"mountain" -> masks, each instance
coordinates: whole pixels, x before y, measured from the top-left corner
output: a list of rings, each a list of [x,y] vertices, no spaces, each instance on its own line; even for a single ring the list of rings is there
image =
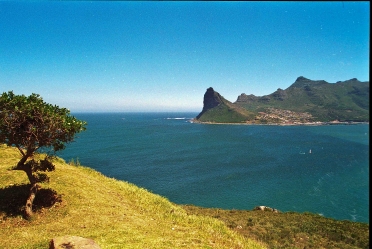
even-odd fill
[[[211,87],[209,87],[204,95],[203,105],[203,109],[201,113],[195,119],[200,122],[206,122],[229,123],[235,123],[244,122],[247,120],[254,118],[255,114],[238,105],[234,104],[227,100],[223,97]]]
[[[252,94],[248,95],[243,93],[237,98],[236,102],[232,103],[225,99],[211,88],[208,88],[204,96],[204,106],[202,112],[196,117],[196,121],[203,122],[228,123],[289,123],[328,122],[332,121],[349,122],[369,122],[369,82],[361,82],[355,78],[344,81],[339,81],[335,83],[329,83],[323,80],[310,80],[300,75],[294,83],[284,90],[280,88],[271,94],[259,97]]]

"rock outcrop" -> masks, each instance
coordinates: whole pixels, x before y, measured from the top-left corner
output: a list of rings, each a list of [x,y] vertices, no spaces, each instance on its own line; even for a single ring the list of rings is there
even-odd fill
[[[252,94],[248,95],[244,94],[246,93],[241,93],[243,94],[239,95],[236,101],[236,103],[243,102],[248,103],[256,101],[260,98]]]
[[[94,241],[94,240],[76,236],[71,236],[67,235],[67,236],[58,237],[54,238],[50,241],[49,249],[97,249],[101,249]]]
[[[321,86],[329,84],[329,83],[323,80],[313,80],[306,78],[302,76],[301,76],[296,79],[296,81],[287,89],[292,88],[303,88],[309,86]]]
[[[203,108],[199,115],[193,120],[197,122],[218,123],[226,123],[230,122],[235,123],[241,123],[254,118],[254,114],[251,113],[245,109],[238,106],[234,104],[227,100],[223,97],[211,87],[209,87],[204,95],[203,104]]]
[[[277,213],[281,212],[278,210],[270,207],[264,206],[257,206],[252,210],[255,211],[257,210],[262,211],[267,211]]]
[[[203,107],[202,111],[197,117],[197,119],[204,113],[208,110],[213,108],[217,106],[223,102],[222,96],[217,92],[216,93],[212,87],[209,87],[205,93],[204,96],[203,103]]]

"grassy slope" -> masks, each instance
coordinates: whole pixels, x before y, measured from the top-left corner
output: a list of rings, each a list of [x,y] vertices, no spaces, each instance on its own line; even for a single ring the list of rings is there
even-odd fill
[[[80,236],[94,239],[103,248],[246,248],[263,248],[263,246],[232,231],[222,222],[216,219],[205,216],[188,215],[184,209],[170,202],[161,196],[153,194],[132,184],[106,177],[91,169],[84,167],[67,165],[62,159],[56,162],[56,171],[49,173],[51,183],[43,184],[44,190],[50,188],[62,196],[62,201],[51,206],[40,200],[41,190],[35,201],[37,210],[33,221],[25,221],[21,216],[19,210],[25,201],[23,192],[26,188],[27,180],[25,173],[9,170],[18,160],[18,151],[0,145],[0,248],[48,248],[49,239],[57,236],[70,235]],[[43,194],[53,193],[47,190]]]
[[[191,214],[195,214],[217,218],[225,222],[227,226],[248,238],[252,238],[263,242],[267,244],[269,248],[280,248],[284,249],[289,248],[312,248],[316,249],[323,248],[342,248],[346,249],[359,248],[369,248],[369,224],[347,221],[342,221],[323,217],[319,215],[310,213],[297,213],[293,212],[277,213],[266,211],[227,210],[212,208],[203,208],[186,205],[183,207]]]
[[[233,104],[221,96],[222,100],[221,104],[215,107],[204,112],[202,116],[197,120],[201,122],[226,123],[241,123],[254,118],[255,114],[245,109]]]

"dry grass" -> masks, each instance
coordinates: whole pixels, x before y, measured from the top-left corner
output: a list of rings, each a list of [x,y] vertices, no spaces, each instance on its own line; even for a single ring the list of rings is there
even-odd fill
[[[48,248],[48,243],[53,237],[67,235],[80,236],[93,239],[103,248],[238,248],[265,248],[262,244],[246,238],[231,230],[222,221],[205,216],[188,215],[184,209],[170,202],[165,198],[151,193],[146,190],[129,183],[109,178],[89,168],[68,165],[61,159],[55,161],[56,171],[49,173],[50,182],[42,185],[44,192],[40,192],[35,201],[35,216],[31,221],[27,221],[22,218],[20,210],[23,204],[28,182],[24,172],[10,170],[17,162],[19,157],[18,152],[12,148],[0,146],[0,248]],[[51,204],[50,197],[56,194],[55,191],[59,196],[61,200]]]

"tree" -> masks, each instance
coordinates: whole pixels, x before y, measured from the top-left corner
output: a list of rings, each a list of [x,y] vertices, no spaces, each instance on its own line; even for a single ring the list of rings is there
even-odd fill
[[[49,104],[43,101],[40,95],[34,93],[29,96],[21,95],[15,95],[13,91],[5,92],[0,96],[0,143],[15,147],[19,150],[21,156],[19,162],[11,169],[16,170],[20,170],[25,172],[30,182],[30,191],[24,211],[26,219],[32,217],[32,205],[37,192],[41,188],[38,183],[49,180],[48,176],[41,172],[53,171],[55,167],[52,160],[56,152],[64,149],[66,144],[73,141],[76,134],[86,129],[86,122],[81,121],[70,115],[70,110]],[[45,159],[36,159],[36,153],[44,153]]]

